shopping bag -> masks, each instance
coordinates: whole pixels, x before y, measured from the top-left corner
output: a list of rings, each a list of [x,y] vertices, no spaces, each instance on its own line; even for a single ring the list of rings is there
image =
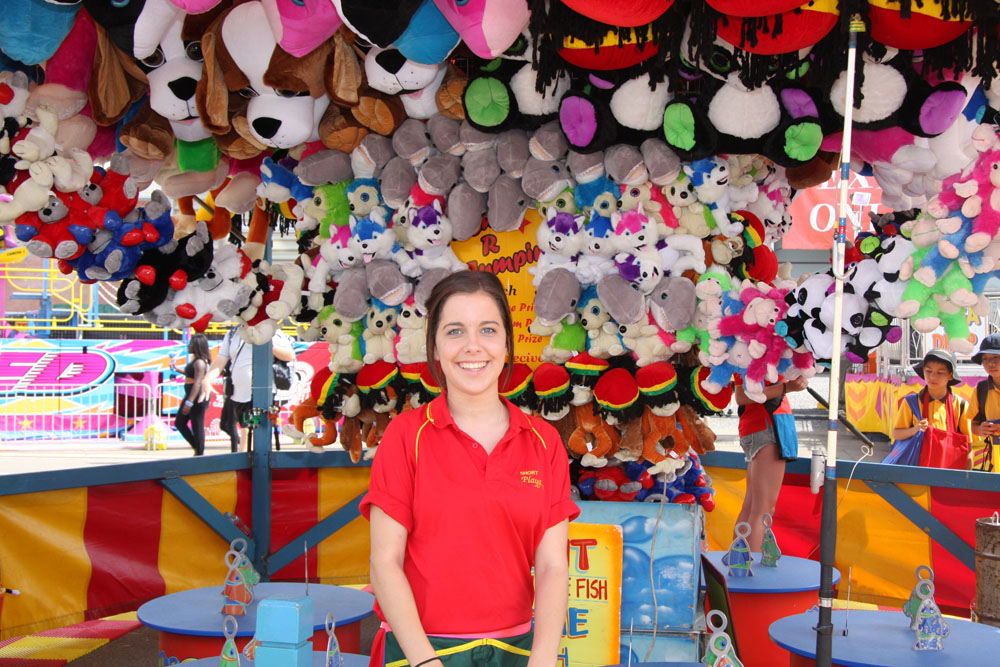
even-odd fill
[[[883,459],[881,463],[916,466],[920,465],[920,457],[925,433],[918,431],[915,435],[905,439],[895,441],[888,455]],[[911,394],[905,397],[916,422],[922,419],[920,405],[915,394]]]
[[[920,465],[920,456],[925,433],[918,431],[914,436],[894,442],[890,451],[882,461],[882,463],[904,465],[916,466]]]
[[[950,393],[946,398],[947,431],[930,426],[925,432],[919,459],[919,465],[923,467],[930,467],[966,470],[970,444],[968,436],[957,431],[953,403]],[[924,412],[928,412],[928,396],[925,392],[924,401]]]

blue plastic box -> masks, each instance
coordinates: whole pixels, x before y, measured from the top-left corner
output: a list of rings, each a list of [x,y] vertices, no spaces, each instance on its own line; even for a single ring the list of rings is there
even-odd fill
[[[283,595],[261,600],[257,612],[256,638],[262,642],[269,644],[279,643],[294,646],[311,639],[314,633],[314,603],[311,597],[303,596],[291,596]]]

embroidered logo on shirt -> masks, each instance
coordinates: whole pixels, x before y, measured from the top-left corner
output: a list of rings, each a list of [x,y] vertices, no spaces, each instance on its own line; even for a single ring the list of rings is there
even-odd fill
[[[543,481],[538,476],[540,470],[534,469],[536,470],[524,470],[520,471],[520,482],[527,484],[532,485],[540,489],[544,487]]]

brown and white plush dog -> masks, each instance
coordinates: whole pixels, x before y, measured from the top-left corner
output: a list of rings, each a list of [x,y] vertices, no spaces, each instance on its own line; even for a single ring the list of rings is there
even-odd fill
[[[205,59],[205,73],[198,85],[196,100],[203,123],[212,132],[223,135],[234,129],[248,141],[272,148],[291,148],[305,142],[320,140],[319,125],[330,103],[324,84],[324,73],[332,56],[332,42],[325,43],[302,58],[294,58],[279,47],[271,30],[261,1],[251,1],[232,7],[213,23],[202,38],[202,49]]]

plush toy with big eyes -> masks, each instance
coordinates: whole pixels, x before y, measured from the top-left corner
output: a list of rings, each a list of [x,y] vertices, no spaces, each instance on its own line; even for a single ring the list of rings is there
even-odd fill
[[[533,283],[537,288],[547,273],[557,268],[566,269],[575,275],[577,268],[577,262],[583,246],[584,236],[582,226],[584,217],[560,212],[550,207],[547,218],[539,225],[536,233],[538,245],[541,254],[535,267],[528,267],[533,276]]]
[[[617,271],[614,258],[618,251],[615,241],[614,227],[611,219],[598,214],[592,208],[584,225],[584,244],[577,262],[576,274],[582,286],[596,285],[602,278]]]
[[[641,205],[646,215],[656,222],[659,234],[662,237],[672,233],[677,227],[677,220],[673,213],[672,208],[663,195],[662,190],[651,181],[647,181],[638,185],[621,184],[621,194],[618,200],[618,209],[622,211],[634,210]]]
[[[703,239],[712,234],[713,228],[709,223],[705,206],[697,198],[691,179],[682,171],[671,183],[662,187],[663,195],[672,208],[673,216],[677,222],[675,232],[691,234]]]
[[[372,363],[381,360],[394,362],[393,343],[397,334],[395,326],[399,308],[388,306],[376,299],[372,299],[364,320],[365,326],[363,334],[364,348],[364,360],[366,364]]]
[[[363,366],[361,347],[361,340],[364,327],[364,322],[360,320],[354,322],[348,321],[341,317],[331,305],[320,310],[316,320],[320,334],[330,347],[331,369],[336,373],[355,373]]]
[[[400,307],[397,322],[398,332],[394,344],[395,357],[398,364],[406,364],[423,363],[427,361],[426,348],[426,317],[418,310],[414,297],[410,296]]]
[[[592,356],[598,358],[606,358],[624,354],[626,350],[618,329],[618,324],[612,320],[610,314],[601,302],[595,284],[587,288],[582,294],[578,308],[581,324],[586,332],[587,338],[587,352]]]
[[[443,213],[439,203],[436,199],[432,205],[410,210],[408,235],[408,239],[414,250],[406,252],[413,261],[409,265],[410,271],[403,269],[404,276],[417,277],[425,271],[436,269],[445,269],[451,272],[463,270],[467,268],[456,256],[450,245],[452,238],[452,230],[450,221]]]

